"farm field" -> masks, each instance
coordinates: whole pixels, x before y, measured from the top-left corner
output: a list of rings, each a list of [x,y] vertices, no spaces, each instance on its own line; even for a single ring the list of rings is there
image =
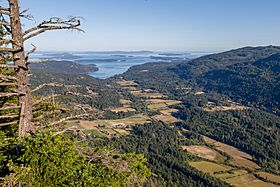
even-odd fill
[[[84,120],[68,121],[66,125],[69,126],[76,126],[86,130],[91,130],[96,131],[101,135],[109,137],[127,135],[131,129],[131,127],[137,124],[141,125],[150,122],[150,118],[147,116],[142,114],[138,114],[133,116],[121,119],[111,120],[100,120],[88,121]]]
[[[139,85],[132,80],[120,80],[116,82],[118,84],[123,87],[135,86]]]
[[[186,150],[192,154],[201,158],[202,158],[218,162],[218,163],[222,163],[227,159],[218,152],[206,146],[182,146],[183,150]]]
[[[258,175],[263,178],[267,180],[272,182],[279,183],[280,185],[280,176],[272,174],[265,172],[257,172],[257,176]]]
[[[165,98],[166,96],[160,93],[146,92],[139,90],[137,91],[131,91],[131,95],[132,94],[137,97],[148,98],[155,98],[153,99],[160,98]]]
[[[198,161],[194,162],[189,162],[190,165],[195,168],[205,173],[211,174],[212,175],[234,186],[241,187],[275,187],[278,185],[271,184],[273,183],[263,181],[259,179],[252,174],[249,173],[245,170],[236,169],[232,167],[226,165],[205,161]]]
[[[138,124],[144,124],[151,121],[149,117],[142,114],[138,114],[133,116],[121,119],[111,120],[103,120],[85,121],[80,121],[80,125],[86,129],[90,129],[92,127],[103,127],[101,126],[110,127],[114,127],[121,126],[123,127]]]
[[[265,182],[257,178],[252,174],[245,174],[240,176],[227,179],[225,179],[225,181],[232,185],[240,187],[275,187],[277,186],[271,183]]]
[[[206,173],[213,174],[217,172],[224,172],[232,170],[233,168],[229,166],[219,164],[207,161],[197,161],[195,162],[189,162],[189,164],[193,167]]]
[[[154,119],[158,121],[160,121],[166,123],[172,123],[179,122],[180,120],[176,118],[171,115],[166,115],[160,114],[162,115],[156,115],[152,117]]]
[[[123,106],[125,107],[120,107],[110,110],[113,112],[119,113],[120,112],[135,112],[136,110],[132,108],[131,108],[128,106]]]
[[[123,105],[130,105],[132,102],[130,100],[124,99],[120,99],[120,103]]]
[[[215,174],[215,177],[219,178],[223,180],[224,180],[235,177],[241,176],[246,174],[249,173],[245,170],[233,169],[235,170],[229,170],[231,171],[221,173]]]
[[[169,109],[164,109],[160,110],[160,113],[164,115],[171,115],[173,113],[180,112],[178,111],[180,110],[171,108]]]
[[[211,112],[221,111],[236,110],[243,110],[248,109],[248,107],[240,105],[240,104],[233,102],[229,100],[227,104],[229,105],[221,106],[216,106],[216,104],[212,102],[208,102],[206,106],[204,107],[203,108],[204,111]]]
[[[230,166],[226,165],[224,160],[220,160],[216,159],[216,155],[215,150],[209,147],[205,146],[183,146],[182,148],[195,155],[201,158],[210,160],[216,162],[203,161],[189,162],[190,165],[203,172],[208,173],[234,186],[243,187],[270,187],[279,186],[272,183],[280,183],[280,176],[275,175],[265,172],[259,172],[255,173],[260,177],[257,177],[249,171],[255,171],[260,168],[255,162],[251,161],[252,156],[239,150],[234,147],[228,145],[214,140],[205,136],[203,136],[204,141],[209,144],[214,145],[217,150],[224,152],[229,155],[234,159],[226,162],[230,164]],[[243,168],[245,169],[240,169],[240,167]]]
[[[258,169],[260,168],[256,163],[252,161],[252,156],[244,152],[243,152],[232,146],[219,142],[205,136],[203,138],[206,143],[214,145],[217,150],[224,152],[233,157],[233,160],[230,162],[234,165],[242,167],[245,167],[249,169]]]
[[[146,102],[148,105],[148,109],[155,111],[156,110],[163,109],[170,106],[175,105],[177,105],[181,103],[181,101],[173,100],[156,99],[148,99],[150,100],[146,100]]]
[[[160,93],[150,89],[145,89],[143,90],[137,87],[135,82],[131,80],[123,80],[123,79],[116,82],[122,87],[120,88],[124,89],[129,90],[130,93],[135,96],[143,99],[143,102],[145,102],[149,111],[153,111],[154,112],[158,111],[162,114],[151,116],[152,119],[166,123],[174,123],[180,121],[180,120],[172,116],[172,113],[177,112],[179,111],[176,109],[168,108],[171,106],[177,105],[181,103],[181,101],[164,99],[166,96]],[[120,101],[120,103],[124,106],[117,108],[113,109],[110,111],[117,112],[137,112],[132,108],[131,107],[131,101],[124,98],[123,97]]]

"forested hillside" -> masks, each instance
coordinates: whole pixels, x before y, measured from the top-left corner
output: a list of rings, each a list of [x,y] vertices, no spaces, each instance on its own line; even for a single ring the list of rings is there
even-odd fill
[[[269,46],[269,47],[248,48],[244,48],[214,55],[205,56],[190,62],[182,63],[172,69],[177,74],[182,78],[188,80],[193,80],[204,89],[210,91],[215,91],[219,93],[227,95],[233,99],[248,105],[253,106],[279,114],[280,102],[279,88],[280,86],[280,57],[279,59],[280,48],[278,47]]]
[[[205,56],[191,61],[170,63],[151,63],[133,67],[122,76],[128,79],[136,80],[142,87],[155,89],[169,95],[169,97],[179,99],[185,103],[179,107],[181,112],[173,114],[183,120],[176,124],[193,132],[207,136],[234,146],[248,153],[252,154],[259,164],[271,171],[279,173],[280,160],[278,152],[280,143],[279,93],[279,69],[280,65],[279,52],[279,47],[268,46],[270,47],[244,48],[218,54]]]

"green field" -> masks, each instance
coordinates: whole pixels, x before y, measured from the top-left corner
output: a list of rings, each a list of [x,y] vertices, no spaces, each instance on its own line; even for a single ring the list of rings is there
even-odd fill
[[[217,172],[224,172],[232,170],[233,168],[229,166],[218,164],[212,162],[204,161],[199,161],[197,162],[189,162],[189,164],[193,167],[194,167],[199,170],[204,171],[202,172],[213,174]]]

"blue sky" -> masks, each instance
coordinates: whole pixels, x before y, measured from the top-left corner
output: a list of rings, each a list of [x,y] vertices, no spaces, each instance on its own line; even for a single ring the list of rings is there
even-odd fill
[[[36,22],[24,22],[26,28],[41,21],[45,18],[56,16],[67,18],[67,16],[79,16],[83,17],[82,28],[87,32],[83,33],[66,31],[54,31],[35,38],[27,43],[27,48],[31,42],[37,46],[39,50],[76,51],[131,50],[192,51],[219,51],[246,46],[271,45],[280,45],[280,13],[279,9],[280,5],[280,0],[21,0],[21,8],[30,8],[30,11],[35,18]]]

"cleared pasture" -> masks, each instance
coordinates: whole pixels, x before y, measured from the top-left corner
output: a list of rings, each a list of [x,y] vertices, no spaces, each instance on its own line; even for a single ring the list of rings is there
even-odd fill
[[[260,176],[260,177],[272,182],[279,183],[280,183],[280,176],[272,174],[265,172],[259,172],[256,174]]]
[[[252,174],[245,174],[240,176],[227,179],[225,179],[225,181],[234,186],[241,187],[275,187],[277,186],[271,183],[265,182],[257,178]]]
[[[183,150],[186,150],[192,154],[201,158],[202,158],[214,161],[221,163],[222,163],[227,159],[218,152],[206,146],[182,146]]]
[[[232,146],[219,142],[208,137],[204,136],[203,138],[206,143],[214,145],[217,150],[224,152],[233,157],[233,161],[232,159],[231,163],[237,166],[245,167],[251,169],[258,169],[260,168],[256,163],[252,161],[252,156],[244,152],[243,152],[236,148]]]
[[[154,119],[158,121],[160,121],[166,123],[173,123],[181,121],[180,120],[170,115],[156,115],[152,117]]]
[[[221,173],[218,173],[214,174],[214,176],[223,180],[225,180],[231,178],[240,176],[244,175],[248,173],[246,170],[241,170],[237,169],[239,170],[233,170]]]
[[[171,109],[166,109],[160,110],[160,113],[164,115],[171,115],[172,113],[176,113],[180,111],[177,109],[169,108]]]
[[[139,85],[132,80],[120,80],[116,82],[118,84],[123,87],[134,86],[135,86]]]
[[[111,111],[116,113],[123,112],[135,112],[136,110],[127,106],[123,107],[119,107],[111,110]]]
[[[206,173],[213,174],[217,172],[224,172],[232,170],[233,168],[229,166],[218,164],[212,162],[204,161],[200,161],[196,162],[189,162],[190,165],[195,168]]]

